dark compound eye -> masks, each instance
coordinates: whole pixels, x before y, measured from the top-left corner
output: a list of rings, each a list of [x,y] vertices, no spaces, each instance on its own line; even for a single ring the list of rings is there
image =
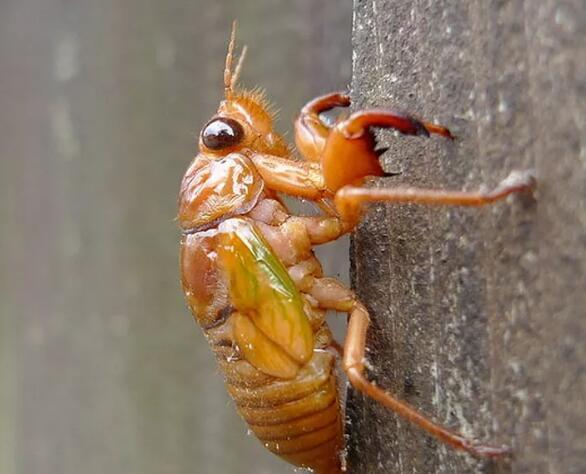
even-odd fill
[[[203,144],[208,148],[212,150],[221,150],[238,144],[244,138],[244,131],[242,126],[236,120],[228,118],[214,118],[205,126],[201,134]]]

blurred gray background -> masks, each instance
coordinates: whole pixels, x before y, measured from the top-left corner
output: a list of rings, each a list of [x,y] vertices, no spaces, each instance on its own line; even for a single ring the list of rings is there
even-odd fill
[[[238,41],[250,47],[241,83],[263,86],[281,111],[280,131],[290,129],[293,117],[306,100],[319,93],[347,87],[350,77],[351,1],[269,0],[250,2],[198,0],[138,1],[3,0],[0,6],[0,474],[57,473],[290,473],[290,468],[262,448],[234,412],[206,343],[185,307],[178,281],[178,231],[174,221],[178,183],[195,150],[196,133],[216,108],[221,95],[221,77],[231,20],[239,19]],[[331,273],[344,273],[344,249]]]

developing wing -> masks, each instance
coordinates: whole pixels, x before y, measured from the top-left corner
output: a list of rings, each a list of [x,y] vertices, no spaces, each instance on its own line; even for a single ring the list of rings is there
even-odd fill
[[[223,222],[219,228],[218,253],[219,261],[228,281],[231,303],[237,312],[233,316],[233,325],[234,335],[240,349],[248,361],[258,369],[268,374],[282,378],[291,378],[295,376],[302,365],[308,362],[313,352],[313,333],[304,311],[301,296],[283,265],[251,221],[239,217]]]

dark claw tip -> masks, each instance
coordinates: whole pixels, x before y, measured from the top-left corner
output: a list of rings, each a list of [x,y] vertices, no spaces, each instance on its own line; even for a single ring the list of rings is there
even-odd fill
[[[375,149],[375,152],[379,157],[386,152],[389,148],[390,147],[386,147],[382,148],[379,148]]]
[[[402,172],[383,172],[382,177],[390,177],[397,176],[402,174]]]
[[[413,121],[413,124],[415,128],[415,135],[420,136],[429,137],[430,135],[429,131],[428,131],[422,123],[418,121]]]

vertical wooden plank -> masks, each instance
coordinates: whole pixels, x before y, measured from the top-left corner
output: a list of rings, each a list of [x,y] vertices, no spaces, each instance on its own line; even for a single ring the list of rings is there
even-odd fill
[[[442,423],[480,440],[510,444],[516,452],[512,462],[490,463],[457,454],[358,395],[350,394],[349,461],[351,472],[369,473],[388,472],[582,472],[584,468],[583,438],[586,431],[584,392],[584,286],[586,282],[584,145],[586,108],[584,98],[586,14],[576,1],[550,2],[406,2],[372,0],[355,2],[353,88],[355,106],[392,106],[448,125],[459,138],[453,143],[380,134],[383,144],[392,146],[383,159],[386,169],[403,172],[402,176],[380,180],[376,185],[412,184],[437,188],[472,189],[496,183],[513,169],[535,168],[541,181],[536,200],[515,198],[483,210],[427,208],[413,206],[376,207],[355,236],[353,248],[353,280],[359,295],[370,305],[374,322],[369,337],[371,376],[383,386]]]

